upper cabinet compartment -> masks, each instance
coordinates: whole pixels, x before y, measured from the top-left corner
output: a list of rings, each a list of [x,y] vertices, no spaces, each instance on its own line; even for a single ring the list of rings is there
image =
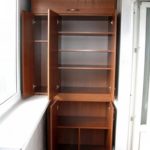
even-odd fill
[[[47,10],[50,9],[61,15],[97,15],[112,15],[114,12],[116,4],[116,0],[32,0],[32,12],[35,13],[47,13]]]
[[[47,42],[47,37],[48,29],[47,25],[48,23],[47,19],[47,15],[43,16],[34,16],[33,24],[34,32],[34,42]]]

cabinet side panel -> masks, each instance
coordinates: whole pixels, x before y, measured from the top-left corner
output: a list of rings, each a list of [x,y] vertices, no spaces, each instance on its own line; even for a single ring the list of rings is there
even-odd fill
[[[56,146],[57,134],[57,115],[58,103],[57,101],[53,101],[50,105],[50,113],[49,111],[50,115],[47,116],[51,118],[48,118],[49,122],[50,127],[49,125],[48,129],[49,128],[48,132],[49,131],[48,135],[49,133],[49,139],[47,139],[51,141],[48,141],[48,146],[49,150],[56,150],[57,144]]]
[[[27,12],[23,11],[25,12],[22,12],[22,93],[23,97],[27,97],[33,95],[34,93],[33,87],[34,77],[34,56],[33,39],[33,34],[32,23],[32,19],[33,17],[31,13]]]
[[[112,146],[113,142],[112,144],[113,140],[113,129],[114,115],[114,107],[112,103],[110,103],[108,109],[108,113],[109,127],[108,133],[106,139],[106,145],[108,150],[112,150]]]
[[[113,27],[112,28],[114,33],[114,37],[113,35],[110,43],[112,45],[110,45],[114,52],[112,55],[110,63],[111,64],[113,69],[112,70],[111,74],[110,75],[110,80],[111,78],[110,83],[110,85],[111,89],[110,87],[111,91],[110,91],[112,94],[112,100],[114,100],[115,96],[115,89],[116,91],[115,86],[115,80],[116,66],[116,45],[117,33],[116,35],[117,31],[117,17],[116,12],[113,17]]]
[[[112,101],[114,101],[115,95],[115,81],[116,65],[116,47],[117,31],[117,14],[115,11],[113,15],[111,19],[110,17],[110,20],[111,24],[110,22],[108,29],[109,27],[109,31],[111,29],[113,33],[113,35],[108,38],[108,49],[110,49],[114,52],[108,57],[109,61],[110,66],[111,64],[112,69],[108,77],[109,79],[109,87],[112,99]]]

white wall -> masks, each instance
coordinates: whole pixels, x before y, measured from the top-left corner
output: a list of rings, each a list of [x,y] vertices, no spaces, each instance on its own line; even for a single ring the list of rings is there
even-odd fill
[[[31,138],[31,139],[28,144],[24,146],[23,150],[46,150],[46,136],[44,131],[46,130],[45,127],[46,126],[45,121],[45,119],[47,118],[43,117],[39,124],[38,125],[38,126],[35,131],[32,137]]]
[[[120,50],[119,67],[119,71],[118,94],[117,101],[115,102],[117,109],[117,115],[116,130],[115,149],[116,150],[130,150],[130,129],[132,125],[131,124],[130,112],[132,93],[131,94],[132,80],[132,72],[133,44],[133,0],[122,0],[121,7],[121,27],[120,46]]]
[[[150,148],[150,143],[149,139],[150,135],[150,132],[144,131],[146,132],[141,132],[140,137],[140,139],[139,150],[146,150]]]

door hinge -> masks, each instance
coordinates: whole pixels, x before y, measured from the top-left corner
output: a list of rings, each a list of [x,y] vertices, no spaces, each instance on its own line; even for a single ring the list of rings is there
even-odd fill
[[[57,112],[59,110],[59,106],[57,104]]]
[[[36,22],[33,18],[32,20],[32,24],[35,24]]]
[[[136,13],[136,9],[134,7],[133,12],[134,16]]]
[[[59,24],[59,20],[57,20],[57,26]]]
[[[33,88],[34,90],[37,86],[38,85],[33,84]]]
[[[110,23],[112,26],[114,23],[112,19]]]
[[[56,85],[56,90],[59,90],[60,86],[58,85]]]
[[[131,116],[130,121],[134,122],[135,118],[135,116]]]
[[[135,49],[134,47],[134,52],[137,53],[139,49],[137,46]]]

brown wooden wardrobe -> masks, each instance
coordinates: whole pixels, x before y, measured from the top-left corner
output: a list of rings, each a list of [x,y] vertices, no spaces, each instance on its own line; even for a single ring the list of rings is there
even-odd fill
[[[51,102],[48,111],[48,150],[112,150],[113,117],[114,113],[114,105],[113,107],[115,84],[115,67],[116,45],[116,13],[115,9],[116,5],[115,0],[31,0],[31,12],[22,12],[22,93],[23,97],[28,97],[34,95],[48,95]]]

